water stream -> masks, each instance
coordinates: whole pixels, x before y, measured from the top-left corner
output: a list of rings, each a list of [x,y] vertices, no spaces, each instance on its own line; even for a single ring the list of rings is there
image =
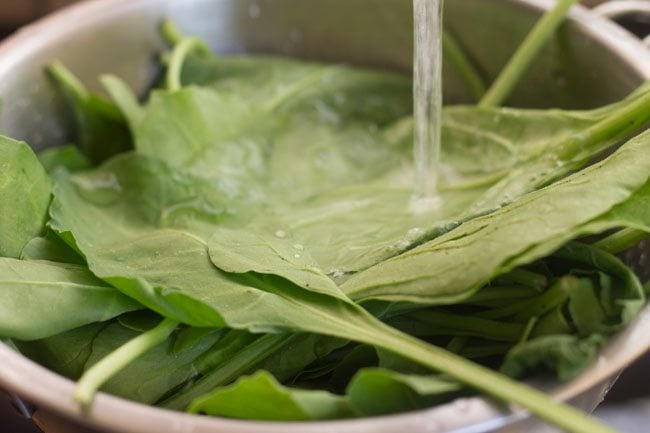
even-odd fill
[[[414,146],[414,188],[413,203],[415,211],[422,211],[438,205],[437,186],[439,168],[442,98],[442,14],[443,0],[414,0],[414,113],[415,123]]]

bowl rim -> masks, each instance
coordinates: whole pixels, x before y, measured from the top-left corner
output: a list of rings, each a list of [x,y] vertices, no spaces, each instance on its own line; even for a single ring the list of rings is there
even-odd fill
[[[144,431],[159,431],[183,433],[217,431],[224,433],[323,433],[336,432],[355,433],[407,431],[425,425],[429,432],[471,433],[492,430],[511,424],[528,416],[526,412],[512,407],[509,413],[480,397],[463,398],[441,406],[403,414],[359,419],[316,422],[262,422],[198,416],[167,410],[130,401],[103,393],[97,395],[90,414],[84,414],[72,398],[74,382],[55,373],[28,359],[0,341],[0,387],[14,393],[38,405],[84,425],[126,433],[140,433]],[[86,25],[101,21],[106,14],[125,13],[132,8],[140,8],[147,4],[162,4],[165,0],[91,0],[69,6],[20,30],[0,44],[0,76],[7,73],[16,65],[28,58],[50,39],[61,37],[72,30],[68,24],[83,19]],[[650,328],[650,307],[646,307],[636,319],[622,332],[611,338],[596,360],[578,378],[552,388],[551,393],[556,400],[567,401],[613,378],[626,366],[644,354],[650,346],[650,334],[642,330]],[[642,77],[650,78],[650,53],[638,39],[614,23],[578,5],[572,8],[569,15],[572,22],[597,41],[611,48]],[[554,0],[516,0],[524,6],[539,10],[549,9]]]

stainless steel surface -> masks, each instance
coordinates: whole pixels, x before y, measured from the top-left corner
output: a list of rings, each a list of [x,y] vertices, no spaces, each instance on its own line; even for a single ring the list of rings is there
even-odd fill
[[[25,29],[0,47],[0,95],[5,103],[0,119],[0,129],[39,148],[66,142],[70,128],[60,102],[43,73],[42,67],[54,59],[61,59],[91,87],[97,89],[96,76],[108,72],[118,74],[143,93],[157,74],[154,58],[162,46],[156,29],[162,17],[169,16],[188,32],[205,37],[217,52],[272,52],[312,59],[337,61],[410,71],[412,47],[411,6],[407,0],[98,0],[74,7]],[[112,431],[128,433],[159,432],[315,433],[326,432],[441,432],[532,431],[536,423],[520,411],[506,416],[487,402],[478,398],[458,400],[448,405],[410,414],[361,420],[306,424],[258,423],[191,416],[136,404],[103,394],[97,397],[91,414],[85,418],[71,399],[73,383],[44,369],[0,344],[0,385],[38,404],[42,425],[71,433],[76,427],[62,426],[62,416]],[[631,34],[582,8],[575,7],[569,22],[546,48],[512,98],[511,104],[530,106],[592,107],[621,98],[650,76],[650,55]],[[495,76],[544,8],[551,6],[553,0],[447,0],[446,23],[486,77]],[[571,383],[548,388],[555,396],[590,411],[597,404],[618,371],[650,347],[650,310],[646,310],[635,324],[612,340],[589,370]],[[445,71],[446,100],[450,102],[467,101],[468,97],[451,69]],[[645,256],[637,253],[635,262]]]
[[[650,49],[650,1],[646,0],[618,0],[603,4],[593,10],[594,12],[602,16],[617,22],[642,38],[645,45]]]

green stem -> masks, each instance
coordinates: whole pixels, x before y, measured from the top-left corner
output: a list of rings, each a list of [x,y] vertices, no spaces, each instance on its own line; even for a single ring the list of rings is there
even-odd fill
[[[165,20],[161,26],[161,34],[163,38],[169,45],[174,46],[181,42],[186,37],[175,24],[170,20]]]
[[[172,52],[166,74],[166,84],[169,91],[176,91],[182,88],[181,78],[183,65],[188,54],[194,50],[198,51],[202,53],[210,52],[209,49],[201,39],[194,37],[183,38],[178,44],[176,44]]]
[[[568,160],[575,155],[584,149],[593,147],[595,144],[602,143],[603,150],[611,146],[612,141],[622,139],[635,132],[645,125],[650,118],[650,91],[648,91],[611,115],[582,131],[571,135],[560,144],[557,156],[558,160]],[[539,151],[544,152],[544,148]]]
[[[548,11],[535,26],[520,46],[494,83],[479,103],[479,107],[496,107],[502,105],[511,93],[530,66],[541,50],[547,43],[551,36],[563,21],[569,9],[578,0],[558,0],[554,8]]]
[[[539,320],[539,317],[535,316],[530,318],[520,338],[519,343],[521,344],[527,342],[530,337],[536,325]]]
[[[462,349],[459,354],[463,357],[469,359],[477,359],[490,357],[495,356],[502,356],[512,349],[513,345],[505,343],[496,343],[492,344],[486,344],[480,345],[472,344],[472,345]]]
[[[495,306],[502,306],[505,301],[509,303],[518,300],[523,300],[533,298],[541,293],[537,290],[529,287],[513,286],[497,286],[495,287],[485,287],[468,299],[461,301],[462,304],[490,307]]]
[[[435,329],[439,327],[450,328],[464,335],[479,337],[492,340],[511,342],[518,341],[524,329],[523,324],[511,323],[504,323],[477,317],[468,317],[465,315],[458,315],[433,311],[417,311],[407,316],[427,324]]]
[[[276,109],[283,104],[302,92],[312,87],[321,80],[322,80],[325,75],[331,72],[331,68],[324,68],[326,69],[318,70],[309,74],[293,84],[286,90],[273,98],[264,105],[264,111],[270,112]]]
[[[443,54],[447,60],[453,67],[473,97],[478,101],[485,95],[486,89],[486,85],[484,81],[473,64],[462,49],[454,37],[449,32],[445,31],[442,38],[443,48]]]
[[[447,375],[467,385],[502,401],[513,403],[525,408],[538,417],[568,432],[577,433],[615,433],[615,431],[593,419],[583,412],[570,406],[557,402],[542,392],[538,391],[501,374],[437,347],[425,343],[386,326],[382,325],[383,329],[378,329],[379,324],[372,324],[371,328],[376,337],[366,343],[375,345],[415,362]]]
[[[120,347],[105,357],[85,372],[79,380],[76,387],[74,395],[74,399],[81,404],[84,409],[89,407],[98,389],[113,376],[132,362],[151,349],[167,340],[167,339],[176,328],[179,322],[166,318],[158,325],[152,329],[136,337]]]
[[[467,336],[454,336],[446,346],[446,350],[447,350],[453,353],[460,353],[465,347],[469,339]]]
[[[85,101],[91,96],[78,78],[69,71],[62,63],[56,61],[47,67],[47,71],[60,85],[64,89],[65,89],[74,100]]]
[[[207,374],[192,386],[180,392],[168,399],[162,402],[160,406],[170,409],[181,410],[185,410],[194,399],[211,391],[215,388],[229,383],[233,381],[239,376],[248,371],[271,354],[279,350],[295,338],[299,338],[301,334],[267,334],[259,338],[238,352],[232,355],[229,359]]]
[[[486,311],[477,314],[483,319],[497,320],[512,317],[512,320],[521,322],[529,320],[532,317],[540,317],[559,305],[565,302],[571,292],[576,288],[579,283],[576,277],[566,276],[561,278],[548,290],[534,298],[511,304],[504,307]]]
[[[547,276],[520,268],[516,268],[508,273],[498,277],[498,281],[503,281],[509,283],[518,284],[541,291],[546,288],[548,281]]]
[[[199,374],[203,374],[217,367],[223,363],[228,361],[238,352],[242,350],[255,341],[260,336],[237,330],[229,330],[226,336],[216,344],[216,348],[210,350],[199,357],[194,363],[195,368]]]
[[[630,228],[626,228],[610,235],[594,243],[593,246],[612,254],[617,254],[630,248],[635,246],[640,242],[648,238],[648,233],[641,230]]]

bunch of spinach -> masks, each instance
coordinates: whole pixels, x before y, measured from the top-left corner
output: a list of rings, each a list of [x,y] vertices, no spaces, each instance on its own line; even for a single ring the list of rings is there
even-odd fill
[[[201,41],[180,36],[167,27],[176,44],[168,57],[167,80],[143,105],[117,77],[101,78],[114,103],[92,95],[61,65],[52,66],[52,77],[73,103],[83,156],[70,146],[35,157],[24,143],[1,139],[0,203],[3,210],[0,232],[0,335],[13,339],[18,349],[63,375],[80,380],[77,399],[88,405],[99,386],[114,394],[163,407],[237,418],[299,420],[368,416],[424,408],[475,389],[500,400],[514,403],[571,432],[604,432],[610,430],[532,389],[467,358],[484,360],[514,378],[546,370],[564,379],[580,372],[607,336],[629,322],[646,301],[639,279],[611,253],[632,245],[650,230],[649,199],[650,160],[638,156],[650,152],[650,133],[641,134],[601,161],[579,170],[650,119],[650,88],[644,86],[624,101],[596,110],[575,112],[507,109],[488,107],[447,107],[443,119],[445,174],[441,195],[444,207],[421,215],[409,211],[410,190],[411,82],[400,75],[270,57],[218,57],[208,53]],[[629,229],[594,245],[569,241],[619,228]],[[29,206],[14,207],[16,191],[28,199]]]

